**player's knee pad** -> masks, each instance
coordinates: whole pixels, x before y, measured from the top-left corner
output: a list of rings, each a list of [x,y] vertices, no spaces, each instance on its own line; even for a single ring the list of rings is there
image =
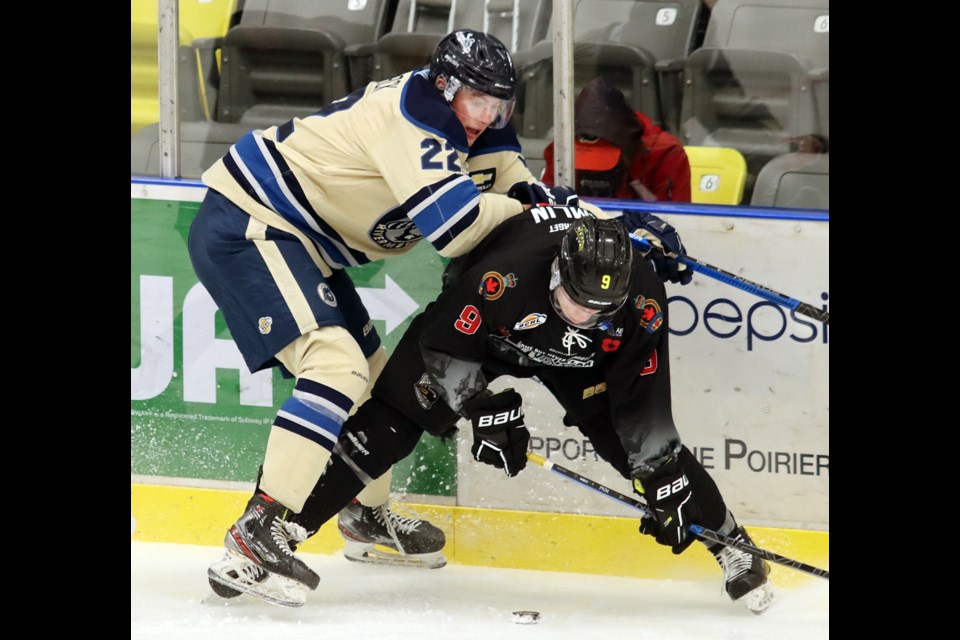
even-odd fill
[[[345,328],[337,326],[328,326],[319,328],[302,335],[275,356],[297,379],[306,378],[338,392],[349,399],[353,403],[357,403],[371,385],[368,361],[364,356],[361,348]]]
[[[678,455],[678,465],[688,478],[691,490],[697,501],[701,514],[701,520],[698,524],[710,529],[716,530],[722,527],[727,517],[727,508],[718,487],[706,470],[687,447],[683,445]]]
[[[423,432],[420,427],[389,406],[375,398],[371,398],[361,406],[346,422],[337,444],[334,449],[334,455],[343,459],[361,479],[365,485],[369,484],[388,470],[398,461],[412,452]]]

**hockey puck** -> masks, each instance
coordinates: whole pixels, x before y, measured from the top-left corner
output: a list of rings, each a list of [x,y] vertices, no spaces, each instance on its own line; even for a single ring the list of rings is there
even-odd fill
[[[518,624],[536,624],[540,619],[540,613],[536,611],[514,611],[512,614],[512,622]]]

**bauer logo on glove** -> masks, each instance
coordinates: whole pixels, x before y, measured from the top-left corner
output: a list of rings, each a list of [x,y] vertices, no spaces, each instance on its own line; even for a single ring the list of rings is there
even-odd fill
[[[473,426],[474,440],[471,452],[475,460],[500,468],[510,477],[517,475],[527,464],[526,452],[528,448],[530,434],[523,422],[522,397],[512,389],[507,389],[496,394],[481,393],[462,405]]]
[[[689,485],[689,482],[686,475],[682,475],[671,483],[661,486],[657,490],[655,499],[658,501],[664,500],[671,495],[679,492]]]
[[[476,426],[480,428],[503,425],[511,421],[520,421],[522,427],[523,410],[518,407],[517,409],[503,412],[492,415],[486,415],[480,416]]]

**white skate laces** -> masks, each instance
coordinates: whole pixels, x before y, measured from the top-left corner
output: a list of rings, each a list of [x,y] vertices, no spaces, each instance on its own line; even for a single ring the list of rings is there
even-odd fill
[[[289,556],[293,556],[294,552],[290,545],[291,541],[299,544],[305,541],[308,536],[305,528],[295,523],[284,521],[276,517],[271,526],[271,537],[283,553]]]
[[[729,583],[750,570],[752,563],[752,556],[744,552],[738,551],[730,547],[725,547],[718,552],[717,558],[723,570],[725,583]]]
[[[400,553],[406,553],[399,535],[408,535],[417,531],[421,523],[421,521],[402,516],[390,510],[386,503],[380,506],[373,508],[373,514],[378,523],[384,525],[396,545],[397,549]]]

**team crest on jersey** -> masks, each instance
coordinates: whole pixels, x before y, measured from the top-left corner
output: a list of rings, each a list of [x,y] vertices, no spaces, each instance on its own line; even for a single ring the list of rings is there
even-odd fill
[[[321,282],[318,286],[317,290],[320,297],[326,304],[332,307],[337,307],[337,300],[331,288],[325,282]]]
[[[431,385],[431,381],[428,375],[424,373],[415,385],[415,395],[418,402],[424,410],[429,410],[439,398],[439,394]]]
[[[546,314],[534,312],[528,315],[514,325],[514,329],[519,330],[524,330],[533,328],[546,322],[547,318]]]
[[[371,239],[379,246],[385,249],[401,249],[417,242],[423,238],[422,233],[401,209],[397,208],[387,213],[373,225],[370,234]]]
[[[469,172],[470,177],[479,191],[483,192],[488,190],[492,187],[496,180],[496,168],[479,170]]]
[[[648,333],[652,333],[658,330],[662,324],[663,320],[663,314],[659,304],[655,300],[639,295],[634,300],[634,305],[640,312],[641,317],[640,324]]]
[[[268,316],[259,318],[258,323],[258,329],[261,334],[266,335],[270,333],[272,329],[272,317]]]
[[[479,293],[487,300],[496,300],[502,296],[506,288],[512,288],[517,285],[518,279],[515,275],[511,273],[504,276],[497,272],[492,271],[484,274],[479,290]]]

